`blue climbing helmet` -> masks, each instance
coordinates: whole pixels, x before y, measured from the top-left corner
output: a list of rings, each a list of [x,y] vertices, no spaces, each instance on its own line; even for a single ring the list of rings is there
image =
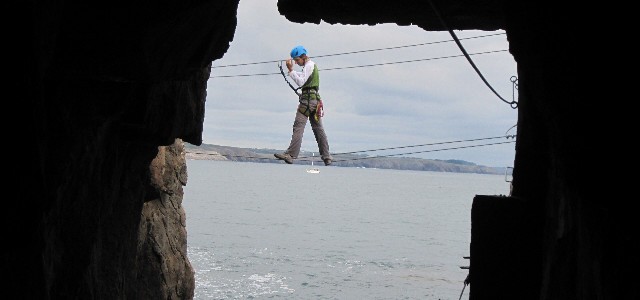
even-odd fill
[[[291,58],[293,58],[298,57],[304,54],[306,55],[307,53],[307,51],[303,46],[299,45],[300,46],[297,46],[292,49],[290,54]]]

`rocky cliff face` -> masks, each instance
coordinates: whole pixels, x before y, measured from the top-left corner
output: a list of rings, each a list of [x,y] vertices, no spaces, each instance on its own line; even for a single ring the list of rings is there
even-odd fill
[[[71,0],[59,2],[24,1],[16,12],[15,30],[21,38],[10,44],[18,48],[20,65],[16,72],[20,85],[14,88],[25,92],[6,109],[13,114],[22,112],[24,119],[13,142],[29,146],[27,165],[17,169],[17,190],[21,196],[10,204],[11,215],[4,220],[6,228],[17,228],[7,236],[14,246],[3,251],[3,270],[10,286],[24,299],[189,299],[193,297],[194,279],[186,254],[185,216],[180,204],[186,176],[181,140],[194,144],[201,143],[206,88],[211,62],[225,53],[234,34],[238,1],[91,2]]]
[[[135,299],[192,299],[195,287],[194,273],[187,256],[187,237],[185,212],[182,206],[183,194],[183,186],[187,184],[187,169],[184,150],[184,144],[179,138],[173,145],[159,147],[158,154],[151,163],[149,171],[153,190],[150,194],[154,196],[143,204],[140,225],[138,232],[138,241],[137,258],[135,267],[137,284],[134,291],[127,291],[127,295],[135,295]]]

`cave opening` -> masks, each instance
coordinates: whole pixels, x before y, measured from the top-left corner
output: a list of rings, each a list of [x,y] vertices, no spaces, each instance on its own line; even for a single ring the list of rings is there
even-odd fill
[[[514,142],[492,145],[483,138],[500,137],[499,142],[510,140],[504,136],[515,135],[517,111],[497,98],[472,69],[447,32],[428,32],[414,25],[379,24],[374,26],[331,24],[301,24],[290,22],[278,13],[275,1],[239,2],[237,30],[225,56],[213,62],[208,84],[202,146],[187,146],[187,153],[221,150],[210,145],[238,148],[248,151],[188,159],[189,182],[185,188],[184,205],[187,215],[189,256],[196,273],[196,297],[210,297],[231,292],[256,296],[272,293],[328,293],[319,282],[340,285],[342,294],[366,298],[364,285],[376,280],[366,274],[379,274],[381,278],[397,278],[380,294],[435,295],[450,299],[460,294],[467,271],[462,268],[469,253],[471,203],[475,194],[504,195],[511,191],[503,170],[513,167]],[[480,174],[453,169],[438,172],[409,170],[399,175],[391,168],[341,168],[339,155],[332,166],[320,168],[320,178],[311,178],[303,172],[318,149],[308,123],[305,130],[300,161],[291,166],[280,164],[260,164],[288,146],[297,98],[280,73],[278,65],[295,45],[304,45],[320,70],[322,96],[326,111],[324,124],[333,154],[364,150],[358,155],[392,157],[405,152],[421,152],[410,156],[442,163],[493,167],[498,173]],[[516,97],[512,80],[516,67],[503,31],[464,30],[456,33],[483,74],[505,99]],[[452,141],[464,141],[453,146],[412,147],[421,144],[447,144]],[[422,233],[431,227],[449,235],[433,236]],[[402,285],[412,286],[414,290],[400,291]],[[221,157],[242,162],[217,161]],[[370,149],[391,148],[368,154]],[[447,207],[458,214],[447,215]],[[381,249],[393,249],[396,253],[387,253]],[[432,283],[439,280],[450,282],[446,284]]]

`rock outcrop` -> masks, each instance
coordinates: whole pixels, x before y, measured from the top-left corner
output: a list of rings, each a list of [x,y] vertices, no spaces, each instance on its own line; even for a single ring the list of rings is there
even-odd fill
[[[184,152],[184,144],[179,138],[172,146],[160,146],[158,154],[151,164],[150,173],[152,192],[148,193],[150,199],[145,202],[142,209],[142,217],[140,222],[136,265],[133,269],[137,272],[137,288],[136,299],[192,299],[195,290],[194,272],[188,259],[187,252],[187,237],[185,212],[182,206],[183,194],[183,186],[187,184],[187,169]]]

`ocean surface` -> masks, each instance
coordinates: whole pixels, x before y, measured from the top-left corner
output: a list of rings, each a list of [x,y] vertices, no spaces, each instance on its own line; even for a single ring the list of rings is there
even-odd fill
[[[187,215],[188,255],[195,272],[196,289],[194,299],[460,299],[468,299],[469,287],[463,284],[469,270],[459,268],[470,264],[463,256],[469,256],[472,199],[476,195],[509,195],[509,184],[503,175],[494,175],[317,166],[321,173],[313,174],[305,172],[310,166],[298,165],[198,160],[187,160],[188,177],[183,203]]]

